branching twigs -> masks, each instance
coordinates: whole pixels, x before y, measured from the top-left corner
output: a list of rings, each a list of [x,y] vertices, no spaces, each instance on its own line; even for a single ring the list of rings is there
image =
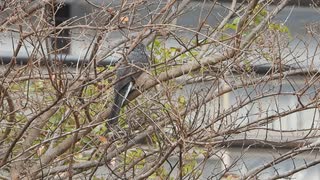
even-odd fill
[[[272,161],[263,165],[253,169],[248,172],[243,178],[244,179],[250,179],[253,177],[257,177],[255,176],[259,174],[258,173],[265,169],[281,162],[285,160],[293,157],[304,152],[316,149],[318,149],[319,141],[313,143],[308,146],[304,146],[300,148],[295,149],[286,153],[281,155],[280,157],[276,158]],[[320,162],[314,161],[315,162],[310,164],[310,165],[314,165]]]
[[[29,7],[26,8],[22,14],[18,13],[17,14],[13,14],[13,16],[10,16],[5,19],[5,20],[0,23],[1,26],[7,26],[11,24],[15,24],[16,22],[20,20],[28,17],[29,16],[30,16],[38,10],[44,7],[46,3],[50,2],[46,0],[36,0],[31,3]]]
[[[0,145],[2,145],[4,141],[8,136],[10,133],[12,129],[12,126],[15,121],[15,117],[16,109],[15,111],[14,100],[13,102],[12,98],[8,92],[8,89],[2,85],[0,85],[0,96],[2,93],[1,101],[3,105],[5,104],[4,101],[7,101],[8,109],[9,110],[8,113],[8,126],[5,130],[1,138],[0,139]],[[1,123],[4,120],[0,120]]]
[[[150,77],[147,74],[142,77],[137,81],[137,85],[141,87],[144,87],[144,89],[148,89],[155,86],[158,82],[164,82],[177,77],[187,74],[204,66],[213,65],[224,61],[229,59],[234,56],[234,54],[233,50],[229,51],[226,51],[226,53],[222,55],[204,58],[200,60],[201,64],[197,62],[190,62],[180,67],[173,68],[173,69],[168,71],[161,74],[157,77],[157,80],[150,80],[152,79],[146,80]],[[50,152],[47,157],[53,157],[65,151],[63,149],[70,146],[68,144],[72,142],[72,141],[67,140],[60,144],[62,145],[56,148],[57,151]],[[134,92],[130,97],[130,99],[134,99],[139,93],[137,90],[135,94]],[[47,159],[48,158],[43,158],[42,162],[47,163],[49,162],[51,158]],[[82,133],[84,134],[79,134],[80,137],[86,134],[86,133]],[[264,24],[260,26],[260,30],[261,28],[266,24]],[[89,131],[86,132],[88,133]]]
[[[24,134],[25,132],[29,127],[34,120],[49,110],[57,104],[60,100],[59,97],[57,100],[53,102],[50,106],[47,107],[38,114],[37,114],[28,120],[22,129],[17,136],[10,145],[10,146],[6,152],[4,156],[1,160],[0,167],[2,167],[7,164],[7,159],[8,161],[9,156],[12,152],[14,147],[15,147],[17,143]]]
[[[23,141],[22,146],[24,149],[28,149],[41,134],[41,129],[47,124],[49,119],[55,114],[58,109],[60,107],[56,106],[51,108],[50,109],[41,115],[37,117],[27,130],[26,130],[24,134],[26,135],[24,142]],[[21,160],[21,161],[16,162],[14,167],[19,173],[23,173],[24,168],[23,167],[25,162]],[[27,159],[31,154],[30,150],[29,152],[27,152],[20,157],[20,159]]]
[[[125,143],[120,147],[119,147],[115,150],[107,154],[104,159],[107,162],[111,160],[118,155],[125,151],[131,147],[135,146],[137,142],[138,142],[144,139],[149,136],[157,130],[157,128],[155,127],[150,126],[145,131],[138,134],[136,136],[129,140],[129,142]],[[77,165],[78,164],[76,164],[72,166],[76,168],[81,168],[85,169],[87,168],[94,167],[101,164],[103,162],[91,162],[89,163],[85,163]],[[66,171],[67,170],[69,166],[67,165],[68,166],[57,167],[59,168],[48,170],[47,173],[49,174],[53,174]],[[51,153],[47,155],[51,157],[43,157],[43,160],[45,160],[45,162],[49,162],[47,158],[54,158],[54,155],[56,154],[51,154]],[[60,149],[64,144],[68,144],[72,139],[68,139],[68,141],[65,140],[64,142],[59,145]],[[37,170],[35,172],[34,170],[34,175],[37,175],[37,171],[39,171],[39,168],[33,168]],[[158,124],[160,125],[160,126],[164,124],[164,122]],[[79,136],[83,134],[83,132],[81,132],[80,131]]]
[[[58,12],[55,1],[33,1],[30,5],[24,4],[25,12],[17,13],[1,22],[2,26],[1,30],[12,34],[13,51],[11,62],[1,74],[1,82],[0,91],[2,103],[0,114],[6,123],[11,123],[4,132],[0,132],[1,156],[0,173],[9,167],[13,178],[49,178],[57,176],[72,179],[83,173],[93,178],[107,168],[110,177],[124,178],[145,179],[151,176],[189,178],[201,178],[213,159],[218,161],[222,166],[210,174],[214,177],[231,176],[229,172],[244,160],[245,153],[256,146],[271,147],[277,151],[285,146],[292,149],[292,144],[299,144],[296,149],[290,150],[269,162],[250,171],[242,178],[252,178],[258,176],[274,165],[306,152],[310,152],[320,145],[313,141],[318,137],[317,110],[319,106],[319,72],[313,68],[286,68],[285,58],[297,58],[284,41],[285,33],[281,31],[282,25],[273,27],[272,18],[282,10],[289,0],[282,0],[269,10],[270,1],[244,1],[240,3],[234,0],[229,4],[221,4],[217,1],[204,1],[200,8],[201,15],[196,17],[198,24],[180,20],[189,13],[193,13],[193,1],[188,0],[148,1],[122,1],[107,4],[88,1],[84,3],[95,10],[84,15],[78,15],[57,25],[48,20],[57,18]],[[138,79],[134,79],[134,91],[130,92],[126,105],[122,110],[116,134],[112,139],[104,137],[105,125],[111,109],[113,96],[113,87],[118,79],[113,77],[119,66],[98,67],[98,62],[104,58],[119,52],[126,56],[139,43],[148,44],[152,38],[152,46],[147,47],[148,52],[152,52],[151,62],[155,62],[150,69],[140,69],[144,72]],[[282,120],[296,113],[313,110],[312,125],[299,130],[283,129]],[[71,43],[63,45],[70,47],[70,55],[60,54],[57,44],[61,38],[70,39]],[[271,178],[286,177],[320,162],[314,161]],[[75,69],[65,66],[63,62],[68,56],[77,57],[79,61]],[[30,61],[19,67],[14,61],[25,51]],[[276,133],[282,138],[289,134],[307,133],[300,137],[293,137],[287,140],[269,139]],[[253,64],[257,61],[268,62],[271,66],[256,72]],[[241,155],[234,158],[229,151],[235,145],[239,146]],[[280,102],[282,97],[293,97],[295,101],[289,104]],[[43,8],[47,3],[57,13],[47,14]],[[300,75],[305,77],[302,84],[291,77]],[[61,32],[67,30],[71,37],[60,37]],[[16,9],[6,9],[11,13],[17,12]],[[83,64],[80,59],[88,60]],[[317,51],[311,54],[317,57]],[[26,169],[19,170],[27,164]],[[124,45],[130,49],[124,50]],[[172,160],[178,156],[178,161]],[[17,0],[12,4],[19,4]]]

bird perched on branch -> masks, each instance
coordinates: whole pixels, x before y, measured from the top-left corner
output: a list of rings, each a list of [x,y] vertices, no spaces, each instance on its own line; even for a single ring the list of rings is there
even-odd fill
[[[116,72],[116,82],[114,88],[115,97],[114,99],[114,103],[112,107],[111,112],[108,118],[108,124],[111,125],[116,124],[118,121],[119,116],[121,108],[122,108],[128,96],[132,90],[136,79],[140,76],[145,68],[149,67],[149,58],[145,50],[146,49],[144,44],[140,43],[119,63],[121,63]]]

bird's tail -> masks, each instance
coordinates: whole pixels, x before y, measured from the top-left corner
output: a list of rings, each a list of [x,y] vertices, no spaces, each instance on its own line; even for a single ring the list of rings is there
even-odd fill
[[[122,102],[123,97],[120,96],[122,95],[117,95],[119,94],[115,95],[114,103],[112,107],[110,115],[109,114],[107,125],[112,125],[116,123],[117,122],[118,122],[119,115],[121,107],[121,103],[119,102]]]
[[[125,86],[118,92],[115,92],[115,96],[114,103],[112,107],[111,112],[108,118],[107,126],[109,125],[113,125],[117,123],[119,118],[120,112],[121,109],[131,90],[133,85],[131,81],[130,83],[129,83]]]

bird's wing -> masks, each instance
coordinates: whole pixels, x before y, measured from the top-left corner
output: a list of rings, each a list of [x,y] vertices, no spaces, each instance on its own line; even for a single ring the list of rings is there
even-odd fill
[[[123,99],[121,103],[121,107],[122,107],[129,94],[133,87],[133,82],[131,82],[133,81],[129,82],[127,86],[125,88],[127,89],[124,89],[124,94]]]
[[[113,124],[117,122],[119,117],[120,110],[123,105],[125,102],[129,94],[133,87],[134,81],[137,77],[139,77],[142,72],[140,68],[145,68],[145,66],[149,64],[148,57],[145,52],[145,47],[143,44],[139,44],[127,57],[127,63],[124,63],[119,66],[116,73],[118,81],[115,85],[114,90],[115,88],[115,96],[114,103],[112,107],[112,110],[109,117],[109,124]]]

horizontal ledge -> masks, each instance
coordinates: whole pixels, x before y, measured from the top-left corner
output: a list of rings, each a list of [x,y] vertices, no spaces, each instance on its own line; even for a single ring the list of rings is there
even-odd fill
[[[81,59],[73,57],[66,55],[59,55],[54,58],[47,59],[41,58],[36,58],[36,59],[40,65],[43,65],[48,63],[57,64],[62,64],[67,66],[68,67],[76,67],[77,65],[80,66],[89,64],[90,61],[85,59]],[[103,66],[114,65],[120,58],[113,57],[109,57],[102,60],[99,60],[96,65],[99,66]],[[32,61],[34,62],[32,57],[17,57],[15,63],[18,65],[26,65]],[[13,57],[9,56],[4,56],[0,57],[0,65],[5,65],[10,63],[13,59]]]

